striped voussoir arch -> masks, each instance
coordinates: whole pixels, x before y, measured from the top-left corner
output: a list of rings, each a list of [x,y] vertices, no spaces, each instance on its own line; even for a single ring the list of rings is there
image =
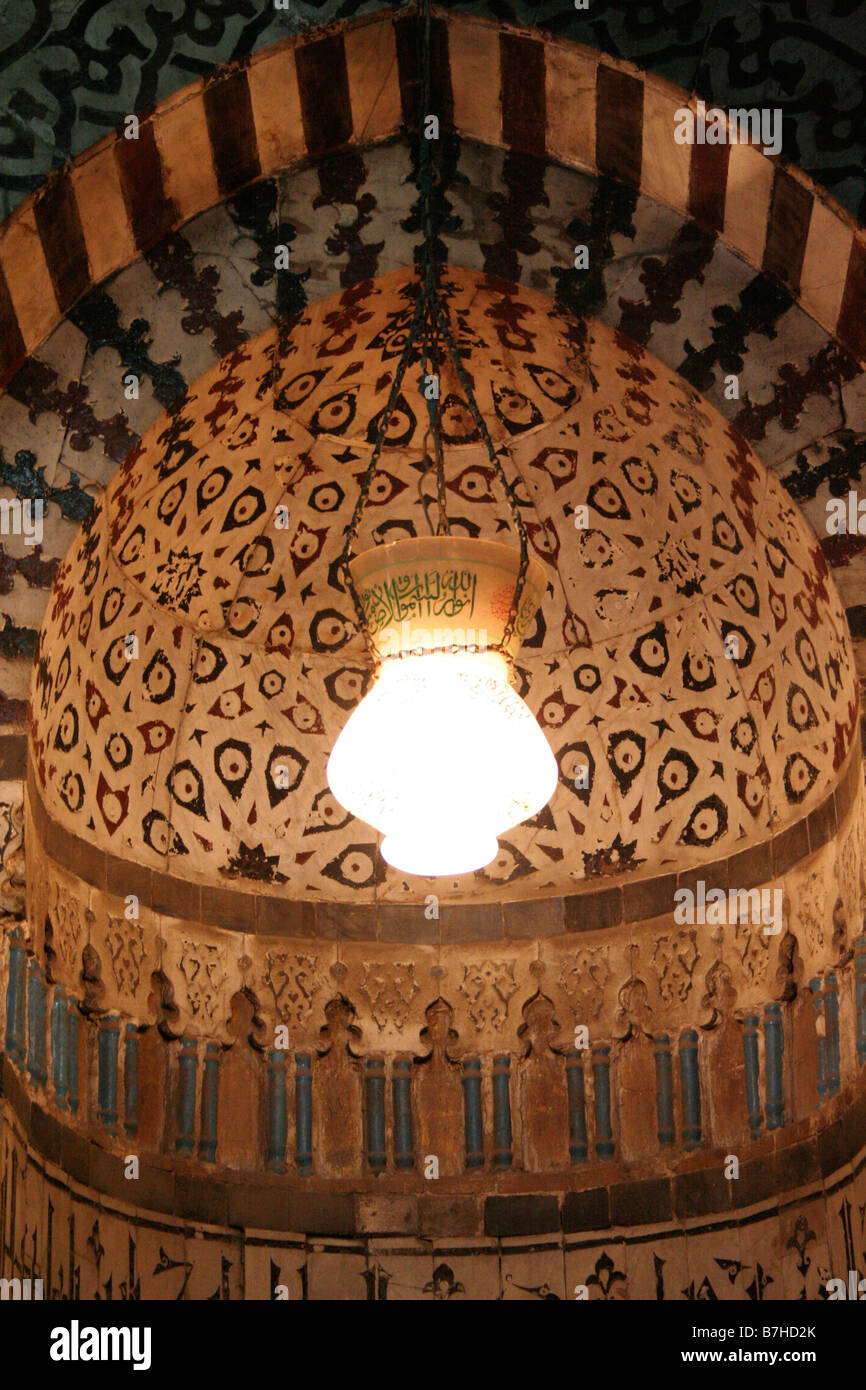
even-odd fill
[[[0,387],[9,379],[85,292],[147,251],[169,232],[260,178],[344,149],[377,144],[415,123],[417,107],[417,14],[388,11],[292,38],[198,81],[140,115],[137,140],[116,131],[56,172],[0,226]],[[844,209],[798,170],[748,144],[680,145],[674,139],[676,110],[696,103],[678,87],[576,44],[462,15],[435,13],[432,34],[432,109],[443,125],[469,138],[611,177],[684,215],[716,234],[748,264],[778,279],[795,301],[861,363],[866,363],[866,236]]]

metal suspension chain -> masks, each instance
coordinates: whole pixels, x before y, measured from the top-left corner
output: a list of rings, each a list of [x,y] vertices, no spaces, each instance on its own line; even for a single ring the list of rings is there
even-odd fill
[[[441,355],[439,351],[438,330],[434,311],[438,302],[439,284],[438,263],[434,252],[433,197],[435,174],[433,155],[433,142],[423,137],[423,123],[430,110],[431,98],[431,34],[432,18],[429,0],[423,0],[423,26],[419,28],[419,63],[423,78],[419,124],[419,160],[418,185],[422,200],[423,224],[422,260],[423,272],[422,294],[425,300],[424,336],[425,340],[425,368],[430,367],[426,379],[435,378],[437,385],[434,393],[425,392],[429,423],[424,443],[427,458],[426,439],[431,438],[433,445],[432,463],[435,468],[438,512],[437,535],[448,534],[450,529],[447,516],[444,468],[440,422]]]
[[[388,428],[412,354],[414,329],[422,322],[423,300],[419,294],[408,332],[406,344],[398,363],[393,384],[381,419],[375,442],[346,534],[346,539],[341,559],[345,582],[350,592],[357,615],[365,631],[364,611],[348,566],[357,536],[363,509],[367,499]]]
[[[496,475],[504,492],[519,539],[520,559],[515,589],[499,650],[505,651],[517,624],[529,561],[527,535],[513,485],[507,478],[474,395],[471,379],[455,343],[447,310],[440,297],[438,265],[435,254],[433,214],[434,171],[431,142],[424,135],[425,118],[429,112],[431,89],[431,0],[419,0],[424,23],[419,27],[419,62],[422,78],[418,124],[420,143],[416,184],[420,195],[423,233],[418,292],[403,352],[400,357],[347,532],[341,562],[344,580],[351,596],[361,629],[366,632],[365,614],[349,567],[362,515],[404,378],[416,347],[422,367],[421,384],[435,377],[437,390],[424,394],[428,412],[428,425],[424,440],[424,455],[436,471],[438,517],[437,536],[450,531],[446,508],[444,467],[440,423],[441,352],[440,341],[444,343]],[[428,439],[433,443],[433,459],[427,453]]]
[[[471,413],[506,497],[520,542],[520,563],[513,597],[502,639],[502,646],[507,647],[517,621],[529,561],[526,529],[515,494],[514,484],[508,481],[483,416],[477,404],[469,376],[454,340],[447,314],[437,301],[436,309],[443,335]]]

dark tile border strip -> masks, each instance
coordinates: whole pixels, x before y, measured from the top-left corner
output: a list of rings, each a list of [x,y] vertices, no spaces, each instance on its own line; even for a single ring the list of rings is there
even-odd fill
[[[296,68],[305,141],[308,155],[319,156],[345,146],[352,139],[352,115],[343,32],[333,32],[299,46],[296,52]]]
[[[800,279],[812,213],[813,199],[811,192],[796,180],[783,167],[776,167],[763,261],[763,270],[773,275],[785,285],[794,297],[800,292]]]
[[[152,120],[142,118],[136,139],[119,138],[114,146],[114,155],[128,217],[138,251],[143,253],[172,230],[177,221],[177,212],[165,189],[162,165]]]
[[[695,221],[704,228],[719,234],[723,231],[725,213],[730,151],[729,144],[715,146],[694,144],[691,151],[689,182],[688,209]]]
[[[217,182],[221,197],[228,198],[244,185],[260,177],[261,169],[247,73],[243,67],[220,74],[203,89],[203,104]]]
[[[397,13],[393,20],[398,66],[398,78],[404,127],[411,130],[417,127],[420,75],[418,63],[418,17],[416,13]],[[431,28],[431,113],[439,116],[441,125],[447,128],[453,127],[453,96],[449,42],[449,27],[441,13],[433,16]]]
[[[25,778],[27,765],[27,734],[8,734],[0,736],[0,780],[16,780]]]
[[[72,306],[90,287],[91,277],[83,230],[68,168],[52,174],[37,194],[34,203],[34,214],[42,246],[58,305],[65,315]]]
[[[855,356],[866,357],[866,315],[863,308],[866,303],[866,243],[855,233],[850,256],[842,302],[836,324],[836,338]]]
[[[4,272],[0,266],[0,389],[4,388],[7,383],[24,361],[26,350],[14,306],[12,302]]]
[[[75,836],[47,815],[28,765],[27,794],[36,834],[47,856],[91,886],[122,897],[134,892],[142,906],[156,912],[243,932],[302,938],[370,940],[406,944],[554,937],[566,933],[596,931],[651,920],[673,911],[675,889],[693,886],[700,879],[712,887],[747,889],[763,885],[787,872],[832,839],[850,811],[862,780],[862,752],[856,742],[837,786],[817,808],[770,839],[724,859],[643,880],[604,885],[562,897],[442,906],[438,920],[427,920],[421,904],[315,902],[199,884],[112,855]],[[17,736],[8,740],[10,762],[21,755]],[[0,773],[3,767],[6,741],[0,738]]]
[[[611,1227],[634,1228],[636,1240],[641,1226],[708,1218],[706,1230],[759,1220],[786,1205],[786,1196],[807,1186],[819,1187],[849,1164],[852,1181],[866,1165],[866,1071],[862,1070],[843,1108],[833,1104],[817,1131],[784,1144],[785,1131],[777,1131],[775,1147],[768,1152],[766,1138],[744,1148],[737,1184],[723,1178],[722,1150],[706,1152],[703,1166],[664,1174],[627,1172],[606,1184],[575,1188],[588,1172],[539,1174],[479,1172],[474,1178],[452,1179],[453,1190],[430,1195],[418,1192],[418,1178],[390,1175],[333,1181],[324,1190],[309,1178],[232,1172],[166,1156],[142,1156],[135,1204],[144,1210],[213,1224],[347,1238],[380,1234],[501,1238],[603,1232]],[[123,1158],[70,1127],[31,1098],[21,1076],[5,1054],[0,1053],[0,1094],[12,1109],[29,1145],[80,1185],[128,1204],[130,1191]],[[743,1219],[738,1213],[763,1203],[768,1207]],[[496,1193],[481,1190],[495,1181]],[[525,1191],[528,1180],[537,1190]]]
[[[596,89],[596,162],[599,173],[611,176],[635,188],[639,188],[642,164],[644,84],[639,77],[600,62],[597,70]]]
[[[545,47],[541,41],[506,32],[500,32],[500,45],[502,123],[503,141],[511,148],[541,157],[545,153],[547,121],[545,81]]]

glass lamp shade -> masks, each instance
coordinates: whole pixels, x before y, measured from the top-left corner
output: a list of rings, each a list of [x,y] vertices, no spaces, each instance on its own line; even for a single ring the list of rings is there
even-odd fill
[[[345,808],[383,833],[382,856],[396,869],[419,876],[459,875],[486,866],[498,853],[497,835],[537,813],[551,797],[558,778],[557,764],[535,717],[509,683],[507,663],[498,653],[439,653],[385,662],[375,684],[350,717],[330,756],[327,772],[330,789]]]
[[[393,868],[418,876],[460,875],[488,865],[498,853],[497,836],[538,812],[551,797],[559,775],[556,761],[534,716],[510,684],[508,663],[500,650],[515,587],[520,556],[512,547],[465,537],[440,536],[398,541],[363,553],[350,563],[371,643],[382,658],[374,685],[351,715],[334,746],[326,773],[334,796],[349,811],[383,833],[382,855]],[[515,655],[547,584],[539,564],[529,561],[518,615],[506,649]]]

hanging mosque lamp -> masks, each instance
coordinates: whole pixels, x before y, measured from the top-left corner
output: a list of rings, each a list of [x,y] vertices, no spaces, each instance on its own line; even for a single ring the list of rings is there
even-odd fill
[[[542,567],[528,556],[526,532],[511,483],[506,478],[455,343],[439,287],[433,219],[433,141],[423,137],[430,95],[430,7],[425,0],[421,39],[422,102],[417,183],[424,229],[414,313],[347,534],[343,557],[343,576],[376,666],[375,683],[350,716],[331,753],[326,772],[331,791],[344,808],[382,833],[381,854],[393,868],[419,876],[461,875],[488,865],[498,853],[497,836],[538,813],[552,796],[558,777],[557,763],[534,716],[512,686],[513,661],[547,587]],[[436,534],[378,545],[353,557],[361,516],[407,368],[413,362],[421,365],[420,390],[428,404],[429,426],[425,442],[426,472],[436,472],[439,516]],[[519,541],[519,548],[448,532],[438,392],[443,349],[447,352],[507,500]]]

